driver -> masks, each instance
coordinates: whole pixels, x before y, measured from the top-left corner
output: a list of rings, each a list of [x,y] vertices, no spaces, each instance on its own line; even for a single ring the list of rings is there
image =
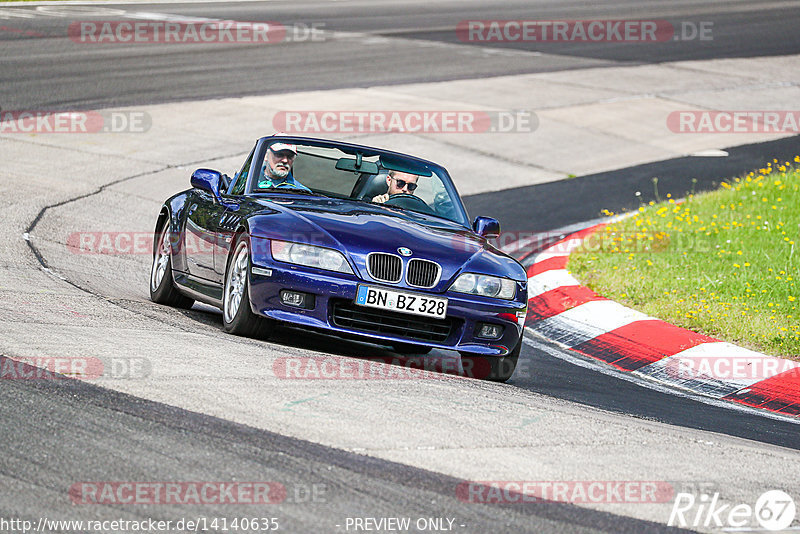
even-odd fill
[[[385,203],[391,196],[404,193],[413,195],[417,187],[418,175],[391,170],[388,174],[387,178],[388,192],[373,198],[371,202],[380,203]]]
[[[311,190],[297,181],[292,174],[292,167],[297,155],[297,149],[295,145],[286,143],[277,142],[272,144],[268,149],[265,161],[257,187],[262,189],[271,188],[291,188],[304,190],[310,192]]]

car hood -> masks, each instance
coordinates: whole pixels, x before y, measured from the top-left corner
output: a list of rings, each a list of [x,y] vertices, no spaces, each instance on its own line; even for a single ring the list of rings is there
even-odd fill
[[[346,252],[364,279],[369,279],[365,267],[367,254],[371,252],[385,252],[397,255],[400,247],[411,249],[411,258],[429,259],[438,263],[443,267],[441,281],[437,288],[446,287],[459,272],[476,272],[507,277],[523,281],[527,278],[523,268],[514,260],[496,249],[484,238],[458,224],[435,217],[406,212],[401,209],[359,202],[317,197],[301,198],[257,199],[256,202],[265,209],[253,213],[249,218],[250,233],[257,236],[311,244],[337,249]]]

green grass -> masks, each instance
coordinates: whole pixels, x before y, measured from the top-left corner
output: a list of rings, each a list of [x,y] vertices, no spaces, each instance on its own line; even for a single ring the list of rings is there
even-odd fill
[[[571,255],[568,268],[577,278],[597,292],[635,309],[677,325],[770,354],[800,360],[800,249],[800,168],[798,155],[792,164],[775,161],[764,168],[723,184],[719,190],[690,197],[680,204],[674,200],[643,206],[633,216],[608,226],[586,242],[584,248]]]

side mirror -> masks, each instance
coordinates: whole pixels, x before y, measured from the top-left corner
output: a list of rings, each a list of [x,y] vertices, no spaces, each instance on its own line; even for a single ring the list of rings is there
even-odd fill
[[[217,171],[208,169],[198,169],[191,175],[191,183],[192,187],[210,192],[214,197],[217,202],[221,201],[220,188],[222,177],[221,173]]]
[[[500,233],[500,223],[494,218],[478,216],[473,223],[473,228],[476,233],[484,237],[491,239],[499,237]]]

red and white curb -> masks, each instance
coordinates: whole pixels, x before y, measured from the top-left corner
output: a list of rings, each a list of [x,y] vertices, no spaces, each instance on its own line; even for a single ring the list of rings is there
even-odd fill
[[[527,267],[529,294],[526,328],[568,350],[605,363],[620,371],[716,399],[767,410],[783,415],[800,416],[800,363],[759,353],[672,325],[621,305],[590,290],[569,274],[566,267],[570,253],[580,246],[584,239],[601,229],[606,224],[600,223],[570,234],[530,257],[515,253]]]

